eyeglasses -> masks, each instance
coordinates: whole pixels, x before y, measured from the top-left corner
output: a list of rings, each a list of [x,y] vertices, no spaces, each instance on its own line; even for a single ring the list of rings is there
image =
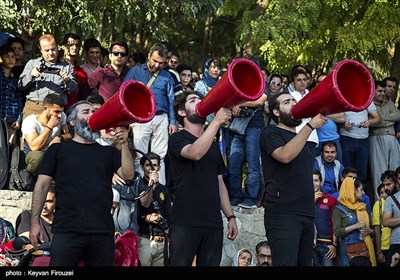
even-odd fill
[[[273,81],[270,83],[274,86],[279,86],[277,87],[281,86],[281,83],[278,83],[274,81]]]
[[[169,60],[169,63],[172,64],[178,64],[178,62],[177,61]]]
[[[113,52],[111,53],[115,56],[119,56],[120,54],[121,57],[125,57],[127,54],[124,52]]]
[[[267,259],[265,258],[270,259],[273,257],[271,255],[259,254],[257,254],[258,257],[262,259]]]

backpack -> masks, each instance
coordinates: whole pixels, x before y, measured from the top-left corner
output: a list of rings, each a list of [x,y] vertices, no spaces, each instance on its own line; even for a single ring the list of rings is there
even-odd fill
[[[26,191],[33,191],[35,184],[35,180],[33,174],[25,169],[25,154],[21,152],[19,146],[12,144],[10,147],[10,168],[9,189],[13,190]]]
[[[9,152],[8,135],[7,124],[4,120],[0,120],[0,189],[3,189],[7,184],[9,165]]]

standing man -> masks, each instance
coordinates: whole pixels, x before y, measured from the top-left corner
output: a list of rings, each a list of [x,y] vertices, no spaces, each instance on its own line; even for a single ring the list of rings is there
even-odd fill
[[[228,225],[228,239],[232,240],[236,238],[238,231],[235,218],[229,199],[228,193],[222,177],[226,167],[224,163],[217,143],[214,139],[221,125],[228,122],[231,118],[231,110],[222,107],[216,114],[212,121],[204,131],[205,118],[201,118],[196,114],[195,107],[203,97],[200,93],[185,91],[178,97],[174,107],[178,121],[185,128],[170,137],[168,148],[169,160],[171,164],[172,177],[174,181],[174,199],[171,216],[170,235],[170,266],[191,266],[196,255],[196,266],[219,266],[221,260],[223,240],[223,223],[221,217],[221,210],[227,219]]]
[[[295,98],[286,92],[270,96],[269,101],[269,111],[277,125],[264,128],[260,138],[262,166],[265,184],[265,213],[264,222],[267,238],[270,243],[275,266],[311,266],[313,249],[314,233],[314,219],[315,215],[314,202],[314,194],[312,186],[313,163],[315,152],[315,143],[306,141],[313,130],[327,123],[327,118],[319,114],[312,119],[296,134],[296,128],[302,121],[292,120],[290,112],[291,108],[297,103]]]
[[[80,36],[74,33],[67,33],[64,37],[62,44],[63,54],[63,60],[69,64],[70,64],[73,69],[73,74],[76,78],[76,81],[78,86],[78,90],[77,94],[71,95],[67,95],[68,101],[65,108],[66,111],[75,103],[88,97],[90,92],[90,89],[88,85],[88,79],[87,72],[80,66],[77,63],[79,59],[79,54],[81,46],[81,40]]]
[[[91,132],[86,122],[95,111],[91,103],[87,101],[79,101],[70,108],[67,120],[73,140],[50,146],[46,152],[41,165],[37,182],[32,197],[32,215],[30,237],[33,246],[37,247],[38,241],[43,239],[43,233],[40,226],[39,218],[45,202],[46,195],[53,180],[55,181],[57,202],[52,228],[53,236],[51,248],[51,259],[50,266],[77,266],[82,259],[86,266],[114,266],[114,223],[110,212],[113,195],[111,183],[114,172],[125,180],[132,180],[134,173],[132,156],[127,143],[128,132],[126,128],[120,127],[114,129],[116,138],[121,146],[121,151],[111,146],[102,146],[96,142],[100,132]]]
[[[93,90],[97,91],[98,94],[102,96],[105,102],[113,96],[118,90],[124,79],[127,70],[124,66],[128,58],[129,50],[128,45],[124,42],[119,41],[115,41],[111,43],[109,56],[111,64],[106,67],[102,68],[98,68],[88,79],[89,87]]]
[[[83,47],[84,51],[85,61],[81,66],[87,73],[87,77],[89,78],[94,72],[96,69],[101,68],[100,63],[101,45],[99,41],[97,39],[93,38],[89,38],[84,41],[84,45]]]
[[[27,93],[25,106],[23,110],[23,119],[32,114],[35,113],[39,114],[43,108],[43,100],[48,94],[53,93],[61,96],[66,104],[67,102],[67,94],[76,94],[78,89],[76,81],[74,76],[72,67],[64,61],[59,60],[58,55],[58,45],[53,35],[46,34],[39,37],[39,46],[42,56],[36,59],[31,59],[26,65],[19,79],[19,90],[26,90]]]
[[[156,104],[156,114],[152,120],[146,123],[135,123],[131,124],[133,132],[133,138],[135,147],[145,153],[151,151],[157,154],[161,157],[160,172],[160,176],[159,180],[161,184],[166,185],[166,181],[165,174],[166,174],[164,160],[167,150],[169,135],[177,131],[176,121],[174,113],[174,96],[173,81],[169,72],[163,68],[168,55],[167,47],[161,43],[156,43],[151,48],[148,55],[148,62],[137,66],[130,69],[126,76],[124,81],[133,80],[137,80],[145,84],[149,87],[155,98]],[[141,156],[135,158],[135,169],[140,171],[143,177],[143,173],[139,168],[139,163]]]

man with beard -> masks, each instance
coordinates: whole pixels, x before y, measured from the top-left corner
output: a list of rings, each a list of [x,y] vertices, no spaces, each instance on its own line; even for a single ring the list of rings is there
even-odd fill
[[[47,192],[54,179],[55,183],[57,204],[52,226],[53,237],[51,248],[51,259],[50,266],[77,266],[82,259],[86,266],[114,266],[114,223],[110,212],[113,197],[111,182],[114,172],[125,180],[132,180],[134,173],[132,156],[127,143],[128,132],[126,128],[120,127],[114,129],[115,136],[121,147],[121,151],[111,146],[102,146],[95,141],[100,136],[98,132],[91,132],[87,124],[89,117],[96,111],[88,101],[79,101],[69,109],[67,120],[73,139],[64,143],[52,145],[46,152],[39,170],[39,174],[32,198],[32,215],[30,237],[32,244],[36,247],[39,241],[43,239],[43,233],[40,228],[39,217],[44,204]]]
[[[36,175],[44,154],[48,147],[54,143],[58,143],[71,138],[66,121],[66,116],[63,111],[65,104],[63,98],[56,94],[48,94],[43,100],[43,108],[41,114],[32,114],[23,121],[21,130],[23,135],[23,150],[26,156],[25,159],[26,167],[29,172]]]
[[[313,130],[325,124],[328,120],[323,115],[319,114],[313,118],[296,134],[296,127],[302,122],[291,118],[290,110],[297,103],[295,98],[287,92],[283,92],[269,97],[269,109],[276,126],[269,126],[263,129],[260,139],[262,166],[265,185],[265,192],[264,205],[265,211],[264,222],[267,238],[270,244],[275,266],[312,266],[312,259],[314,232],[314,218],[315,214],[313,184],[313,163],[315,152],[315,143],[306,141]]]
[[[273,266],[272,264],[272,260],[271,249],[268,241],[266,240],[264,241],[262,241],[257,244],[255,249],[256,251],[256,262],[257,260],[256,266]]]
[[[399,187],[399,183],[395,172],[390,170],[386,170],[381,176],[381,181],[387,195],[387,197],[382,206],[383,210],[382,218],[383,230],[386,227],[390,228],[390,240],[386,240],[386,244],[389,241],[390,245],[381,243],[380,245],[376,250],[378,263],[379,262],[385,261],[385,266],[390,266],[392,259],[392,257],[395,253],[400,251],[400,209],[399,204],[400,198]],[[387,250],[380,250],[382,249],[386,249],[382,246],[385,245]],[[381,235],[377,236],[381,238]],[[382,231],[382,236],[384,233]]]
[[[135,148],[146,153],[151,151],[157,154],[161,157],[159,177],[159,182],[166,186],[166,174],[167,172],[164,161],[167,151],[169,135],[177,131],[176,121],[173,108],[175,98],[173,80],[169,72],[163,67],[167,63],[168,49],[163,43],[155,43],[150,49],[147,57],[148,61],[144,63],[131,68],[125,77],[124,81],[133,80],[139,81],[147,85],[153,94],[156,102],[156,112],[153,119],[146,123],[135,123],[131,124]],[[141,154],[135,158],[135,169],[140,172],[143,178],[143,171],[139,168],[140,164]]]
[[[174,108],[177,119],[184,129],[171,135],[168,144],[168,153],[173,181],[174,199],[170,221],[170,266],[191,266],[196,255],[196,266],[219,266],[222,254],[223,236],[223,223],[221,217],[221,210],[227,219],[228,239],[233,240],[237,237],[238,230],[226,187],[223,180],[222,175],[226,168],[221,155],[218,144],[214,139],[221,125],[228,122],[231,118],[231,110],[222,107],[216,114],[214,119],[204,131],[205,118],[199,118],[194,109],[203,97],[199,92],[185,92],[177,97]]]

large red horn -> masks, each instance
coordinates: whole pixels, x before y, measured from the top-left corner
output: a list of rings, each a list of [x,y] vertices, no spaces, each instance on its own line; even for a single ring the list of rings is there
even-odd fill
[[[117,92],[89,118],[88,122],[89,128],[93,131],[115,127],[128,125],[134,122],[145,123],[149,121],[154,117],[156,110],[155,100],[153,95],[146,85],[138,81],[129,80],[123,83],[122,84]]]
[[[204,118],[208,115],[217,111],[222,107],[228,108],[242,103],[246,101],[255,101],[261,96],[265,88],[265,80],[260,68],[255,63],[248,59],[240,58],[231,62],[228,67],[227,71],[204,98],[196,105],[196,111],[199,116]]]
[[[292,117],[295,119],[313,117],[320,113],[326,115],[348,111],[358,112],[367,108],[370,104],[374,96],[374,80],[367,68],[359,62],[352,60],[344,60],[336,64],[331,73],[326,78],[299,101],[291,110]]]

